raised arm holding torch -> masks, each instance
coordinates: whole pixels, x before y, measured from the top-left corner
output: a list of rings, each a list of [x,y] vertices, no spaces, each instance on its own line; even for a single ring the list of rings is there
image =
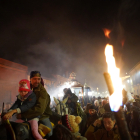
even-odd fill
[[[130,140],[132,139],[129,133],[129,132],[126,121],[124,115],[123,111],[122,110],[120,107],[121,107],[123,103],[122,102],[123,98],[122,97],[122,90],[123,90],[121,78],[119,77],[120,71],[116,66],[115,61],[115,59],[113,55],[113,46],[107,44],[105,50],[106,60],[108,67],[108,73],[104,73],[104,77],[110,94],[109,101],[109,102],[111,109],[114,113],[116,120],[120,135],[121,139],[124,140]]]

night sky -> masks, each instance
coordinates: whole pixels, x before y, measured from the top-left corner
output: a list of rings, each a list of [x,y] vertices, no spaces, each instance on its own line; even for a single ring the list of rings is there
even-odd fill
[[[18,0],[7,2],[4,0],[0,0],[0,57],[12,61],[28,66],[29,70],[37,70],[41,71],[42,75],[50,78],[52,74],[57,74],[64,75],[66,71],[70,72],[74,71],[77,75],[77,80],[83,84],[86,80],[88,85],[96,89],[98,87],[100,92],[107,89],[103,75],[103,72],[107,71],[107,68],[105,60],[104,51],[106,43],[111,43],[114,47],[117,66],[121,68],[121,75],[125,75],[136,63],[140,61],[140,0],[64,0],[66,1],[56,0],[45,1],[37,0],[31,0],[19,2]],[[103,31],[104,27],[111,30],[110,39],[107,39],[104,35]],[[124,46],[121,45],[124,40]]]

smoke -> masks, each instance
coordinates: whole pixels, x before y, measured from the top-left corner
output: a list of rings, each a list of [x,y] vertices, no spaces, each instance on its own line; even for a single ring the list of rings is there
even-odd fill
[[[140,6],[140,2],[136,0],[121,0],[119,5],[118,8],[118,12],[116,17],[114,17],[114,21],[111,34],[111,45],[112,43],[114,47],[115,57],[117,62],[117,66],[121,69],[121,75],[123,75],[124,76],[126,72],[128,72],[140,59],[139,54],[138,56],[139,48],[139,26],[139,20]],[[131,59],[133,55],[136,55],[132,58],[134,59]]]
[[[13,5],[13,8],[9,5],[1,6],[1,21],[5,21],[0,23],[1,27],[0,38],[1,45],[0,57],[25,65],[29,67],[29,72],[32,70],[39,70],[44,77],[51,77],[52,74],[59,74],[63,76],[67,70],[69,73],[73,71],[77,74],[77,80],[83,84],[84,84],[86,78],[86,80],[88,85],[95,89],[98,87],[100,91],[104,91],[107,89],[104,81],[103,74],[106,70],[106,64],[104,54],[105,42],[105,38],[102,29],[107,26],[111,27],[114,25],[112,19],[116,18],[117,14],[117,25],[114,30],[115,34],[117,33],[117,40],[115,35],[110,38],[115,38],[113,42],[121,41],[124,36],[126,31],[125,26],[127,24],[123,19],[128,19],[123,16],[128,16],[123,8],[125,6],[124,2],[120,8],[118,14],[118,3],[105,2],[101,3],[97,1],[97,2],[88,3],[82,2],[75,2],[75,5],[72,1],[68,3],[65,2],[62,4],[51,2],[35,2],[34,4],[25,2],[21,4]],[[116,49],[119,54],[124,54],[121,48],[116,45]],[[125,9],[129,9],[126,5]],[[114,13],[110,12],[114,9]],[[125,43],[124,48],[127,47]]]

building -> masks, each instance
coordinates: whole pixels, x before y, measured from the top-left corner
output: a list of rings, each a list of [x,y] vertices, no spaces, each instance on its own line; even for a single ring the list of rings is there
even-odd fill
[[[127,92],[132,93],[133,93],[133,85],[132,80],[130,76],[131,75],[128,75],[124,77],[121,77],[122,81],[123,87]]]
[[[28,67],[27,67],[23,65],[12,62],[4,59],[0,58],[0,107],[1,107],[3,102],[7,103],[11,103],[15,101],[16,97],[16,96],[18,93],[18,86],[19,86],[18,84],[21,79],[27,79],[27,75]]]
[[[140,95],[140,62],[139,62],[130,70],[129,75],[130,73],[130,80],[127,82],[130,82],[132,88],[132,92],[136,95]]]
[[[128,92],[133,93],[135,95],[140,95],[140,62],[139,62],[130,70],[129,75],[127,75],[123,77],[121,77],[123,86],[124,86],[124,89]]]

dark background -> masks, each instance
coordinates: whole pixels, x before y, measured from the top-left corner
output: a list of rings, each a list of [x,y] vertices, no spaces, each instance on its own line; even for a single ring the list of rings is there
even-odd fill
[[[126,72],[129,72],[136,63],[140,61],[140,11],[140,0],[64,0],[66,1],[56,0],[44,1],[38,0],[22,1],[14,0],[9,1],[1,0],[0,3],[0,57],[12,61],[25,65],[29,67],[29,71],[34,70],[40,70],[43,76],[49,77],[53,74],[59,74],[64,76],[66,72],[76,72],[78,80],[82,83],[84,83],[86,79],[88,85],[96,89],[98,87],[100,92],[101,91],[107,90],[103,75],[103,72],[107,71],[107,68],[105,60],[104,51],[106,43],[110,43],[114,45],[114,49],[117,65],[121,70],[121,75],[124,76]],[[107,28],[111,30],[110,39],[106,39],[103,32],[103,28]],[[122,47],[122,41],[124,41],[124,45]]]

